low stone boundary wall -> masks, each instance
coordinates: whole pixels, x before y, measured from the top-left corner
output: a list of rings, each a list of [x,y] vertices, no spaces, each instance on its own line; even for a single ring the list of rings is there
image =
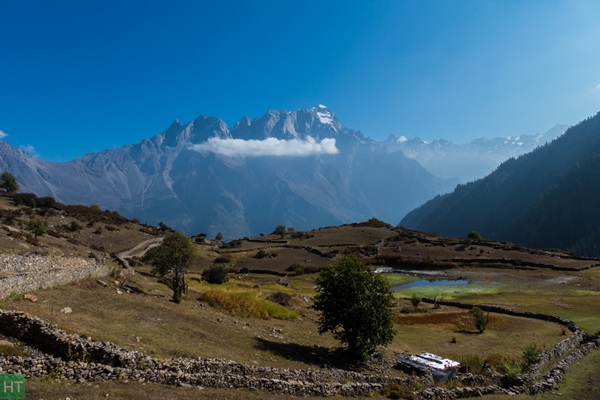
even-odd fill
[[[557,323],[566,327],[572,332],[572,336],[563,340],[552,348],[543,352],[539,363],[530,367],[529,371],[521,377],[511,377],[500,374],[493,374],[485,380],[487,384],[475,387],[467,387],[450,389],[436,388],[428,388],[417,393],[419,398],[424,400],[435,399],[443,400],[450,399],[476,397],[488,394],[523,394],[530,395],[558,388],[565,374],[570,367],[588,354],[592,350],[600,348],[600,337],[587,335],[572,321],[560,317],[532,312],[518,311],[499,306],[470,304],[453,301],[443,301],[425,298],[424,302],[467,309],[477,306],[484,311],[535,319]],[[556,362],[555,366],[547,372],[542,373],[552,362]],[[459,380],[465,379],[459,376]]]
[[[431,377],[390,377],[383,375],[372,375],[343,370],[289,369],[249,366],[228,360],[212,359],[187,359],[183,358],[161,361],[136,351],[129,351],[109,342],[97,342],[88,337],[67,333],[40,319],[24,313],[0,310],[0,333],[17,339],[40,350],[33,358],[14,357],[0,358],[0,371],[36,376],[51,375],[81,382],[91,380],[97,381],[118,379],[142,382],[154,382],[166,384],[257,389],[301,396],[365,396],[389,384],[409,385],[418,382],[425,385]]]
[[[183,358],[161,361],[137,351],[129,351],[109,342],[97,342],[86,336],[70,334],[38,318],[19,312],[0,310],[0,334],[18,339],[31,347],[31,357],[0,357],[0,373],[22,373],[29,377],[51,376],[80,382],[113,380],[143,382],[153,382],[172,385],[254,389],[300,396],[367,396],[388,384],[407,385],[422,385],[428,388],[417,392],[418,399],[449,399],[475,397],[487,394],[534,394],[557,388],[569,367],[577,362],[591,351],[600,347],[600,337],[585,334],[574,322],[558,317],[536,313],[516,311],[496,306],[479,305],[481,310],[559,323],[569,329],[573,334],[542,354],[541,362],[534,366],[524,376],[512,377],[495,373],[488,375],[459,374],[458,379],[463,386],[450,389],[431,386],[431,376],[415,377],[393,377],[333,369],[290,369],[250,366],[229,360],[200,358],[194,359]],[[437,300],[438,304],[466,309],[471,308],[473,304]],[[423,301],[433,303],[432,298]]]
[[[94,258],[54,256],[47,256],[35,254],[22,255],[0,254],[0,300],[14,293],[23,293],[71,283],[93,277],[101,277],[110,274],[112,267]]]
[[[600,338],[587,336],[573,322],[560,319],[567,327],[576,328],[572,336],[562,341],[544,353],[541,362],[522,377],[511,377],[495,373],[488,376],[468,374],[460,374],[457,379],[465,386],[451,389],[430,386],[432,381],[431,376],[418,377],[394,377],[366,374],[343,370],[299,369],[289,369],[249,366],[229,360],[215,359],[189,359],[183,358],[161,361],[136,351],[129,351],[109,342],[97,342],[86,336],[69,334],[38,318],[19,312],[0,310],[0,334],[16,338],[33,347],[31,357],[0,357],[0,373],[22,373],[29,377],[52,376],[79,382],[112,380],[159,383],[172,385],[255,389],[300,396],[366,396],[388,384],[409,385],[420,384],[429,388],[417,392],[418,399],[449,399],[475,397],[487,394],[533,394],[557,388],[569,367],[593,350],[600,347]],[[548,320],[545,315],[510,311],[511,315],[526,316]],[[543,366],[558,359],[556,366],[542,374]],[[469,304],[460,303],[462,308],[473,307]],[[443,302],[448,305],[456,306],[455,302]],[[549,317],[555,322],[557,317]]]

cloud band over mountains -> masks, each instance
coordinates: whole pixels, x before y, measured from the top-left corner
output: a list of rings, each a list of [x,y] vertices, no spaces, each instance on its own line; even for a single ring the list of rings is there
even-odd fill
[[[283,156],[302,157],[326,154],[336,154],[339,152],[336,146],[336,140],[332,138],[323,139],[319,142],[310,136],[305,140],[296,139],[286,140],[282,140],[274,138],[269,138],[262,140],[224,139],[215,137],[211,137],[206,142],[190,146],[191,149],[203,154],[212,153],[232,157],[236,156],[249,157],[276,156],[285,157]]]

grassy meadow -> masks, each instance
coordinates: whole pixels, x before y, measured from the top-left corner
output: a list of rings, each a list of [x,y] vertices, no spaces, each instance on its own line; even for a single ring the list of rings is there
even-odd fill
[[[577,258],[562,252],[524,250],[511,244],[494,242],[471,245],[460,239],[440,238],[369,221],[364,223],[285,234],[284,238],[274,235],[242,241],[238,248],[220,248],[218,241],[195,246],[197,257],[187,277],[188,291],[181,304],[172,303],[168,280],[150,275],[150,268],[141,264],[137,256],[131,259],[137,273],[126,279],[116,273],[101,280],[91,279],[68,285],[36,291],[37,302],[26,301],[19,294],[0,300],[0,309],[24,311],[56,324],[68,332],[88,335],[96,340],[113,342],[127,349],[138,350],[159,359],[178,357],[200,357],[229,359],[249,365],[294,368],[350,367],[338,342],[329,334],[318,334],[319,313],[312,309],[316,271],[347,253],[359,255],[374,266],[408,270],[421,269],[428,274],[404,273],[384,273],[392,287],[424,279],[465,280],[470,284],[416,286],[395,290],[394,320],[395,338],[382,353],[382,361],[363,367],[365,372],[403,375],[392,367],[397,355],[427,351],[459,361],[477,373],[485,362],[500,372],[513,371],[522,361],[523,350],[532,343],[541,349],[550,348],[571,334],[556,323],[489,313],[489,323],[484,333],[478,333],[468,310],[422,303],[414,307],[410,300],[414,296],[454,300],[475,304],[495,304],[519,310],[546,313],[573,320],[589,333],[596,334],[600,329],[600,271],[595,265],[596,261]],[[115,215],[83,207],[74,215],[47,214],[53,232],[32,243],[22,226],[39,211],[15,207],[0,195],[0,209],[16,214],[12,228],[0,230],[0,252],[21,254],[82,255],[104,252],[108,261],[111,253],[129,250],[137,244],[161,235],[156,229],[130,221],[114,223],[109,220]],[[116,382],[81,385],[49,379],[29,381],[29,397],[50,399],[143,398],[227,398],[236,399],[289,398],[285,396],[243,390],[171,388],[158,385]],[[586,391],[597,397],[598,380],[592,371],[600,365],[600,352],[595,352],[570,371],[567,379],[559,391],[542,395],[543,399],[559,398],[584,399]],[[203,270],[215,265],[222,265],[229,271],[227,284],[208,284],[200,278]],[[73,314],[60,313],[64,307],[71,307]],[[564,270],[552,270],[538,265],[550,265]],[[69,229],[74,221],[78,229]],[[2,355],[9,350],[0,347]]]

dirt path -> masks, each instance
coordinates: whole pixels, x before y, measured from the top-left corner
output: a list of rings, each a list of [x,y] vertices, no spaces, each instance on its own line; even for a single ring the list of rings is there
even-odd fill
[[[131,266],[127,259],[133,257],[143,257],[148,250],[161,244],[163,240],[162,236],[159,238],[154,238],[146,240],[138,244],[130,249],[117,254],[116,255],[117,260],[121,263],[127,274],[133,274],[134,270]]]

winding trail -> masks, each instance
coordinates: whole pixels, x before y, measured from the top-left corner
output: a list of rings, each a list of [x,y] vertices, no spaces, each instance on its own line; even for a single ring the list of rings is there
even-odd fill
[[[161,244],[163,240],[162,236],[158,238],[152,238],[144,241],[138,244],[132,248],[128,250],[119,253],[115,255],[116,258],[126,271],[126,274],[134,274],[134,268],[132,267],[127,259],[133,257],[143,257],[148,250],[154,247],[156,247]]]

